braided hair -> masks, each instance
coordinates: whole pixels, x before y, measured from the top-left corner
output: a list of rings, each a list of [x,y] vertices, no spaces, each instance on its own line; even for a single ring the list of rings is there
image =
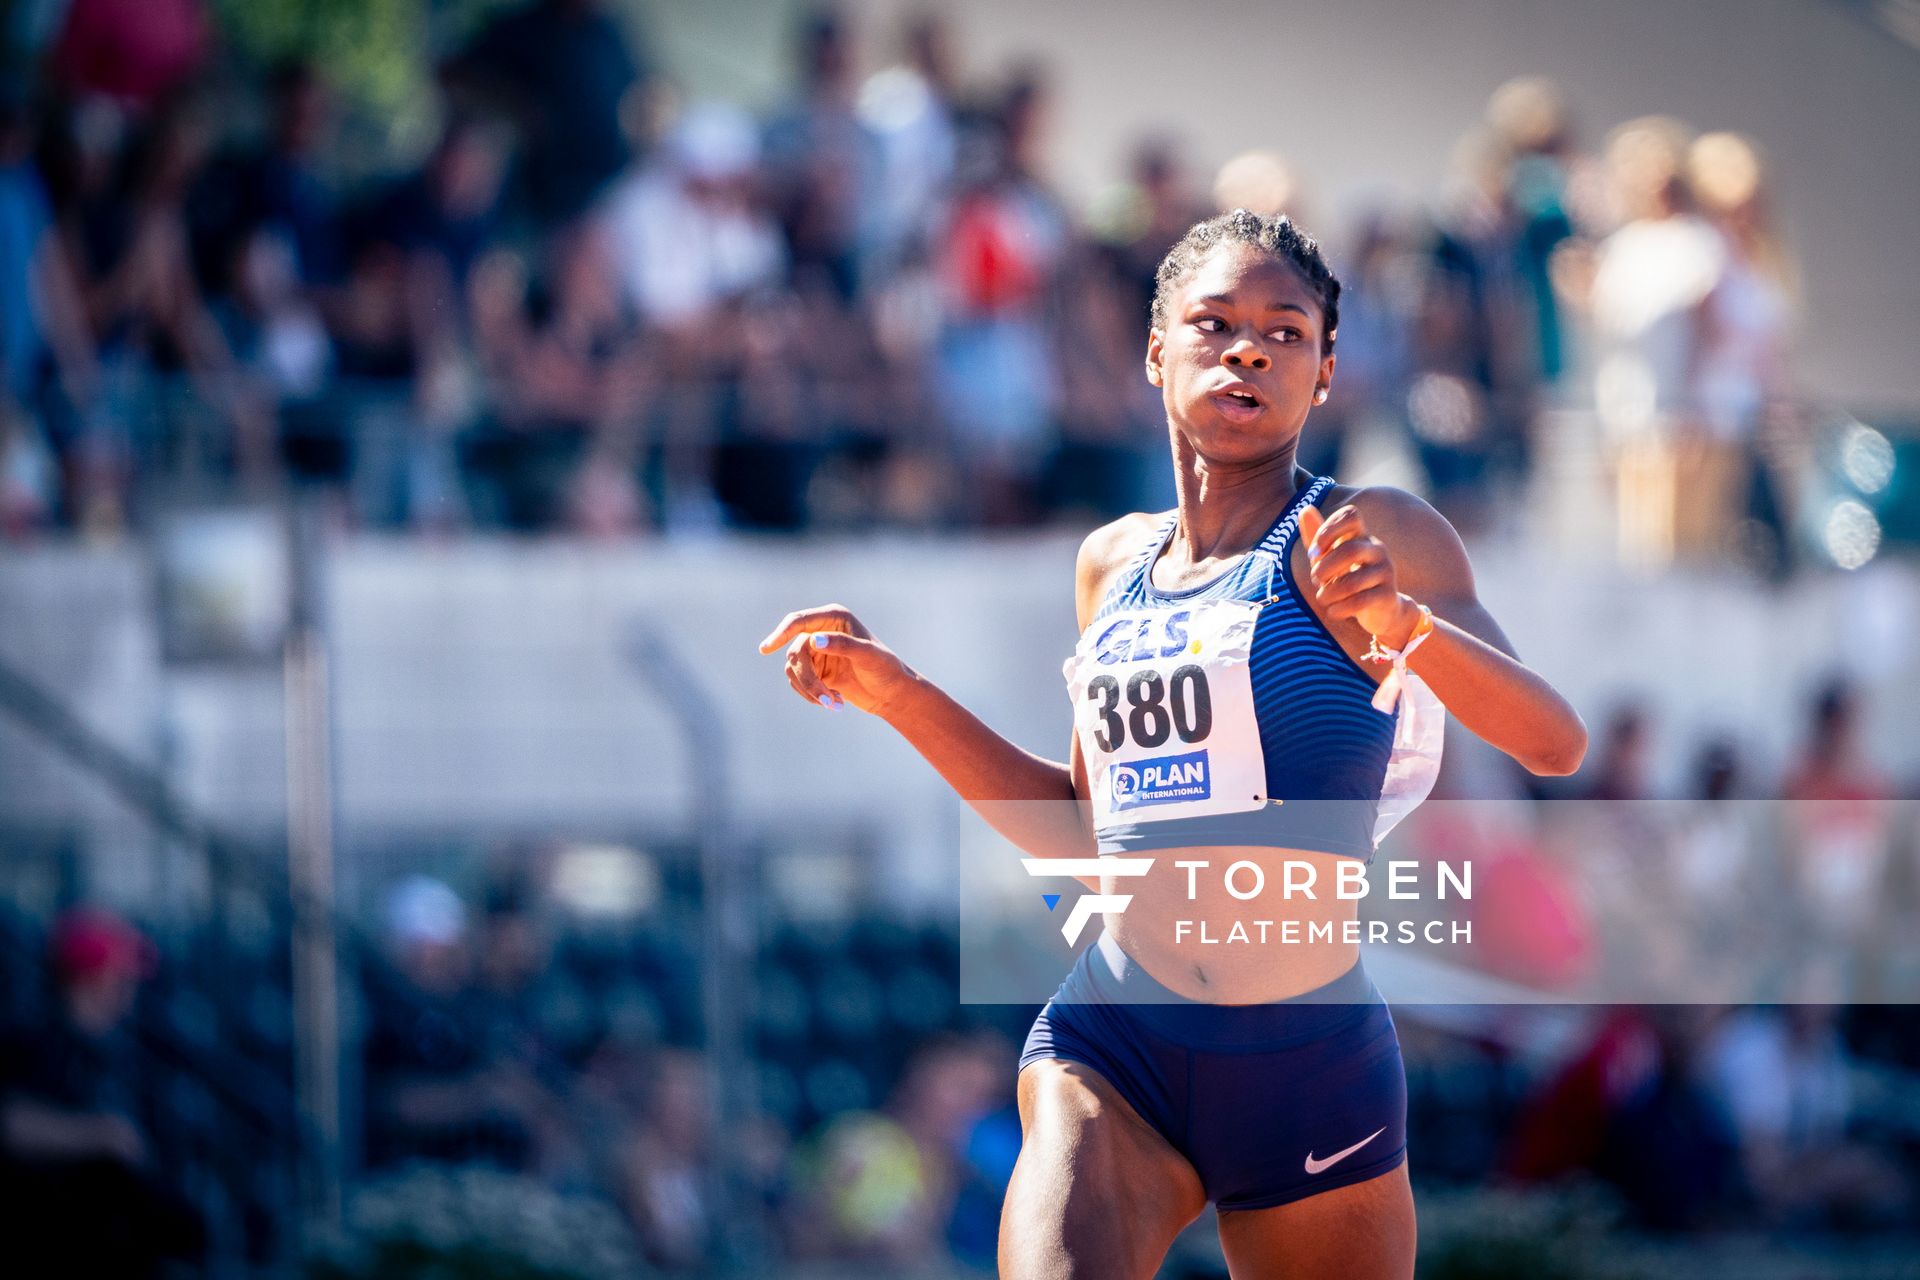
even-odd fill
[[[1338,322],[1338,299],[1342,287],[1328,265],[1317,242],[1303,232],[1284,214],[1269,216],[1239,208],[1194,224],[1170,250],[1157,267],[1150,318],[1156,329],[1167,325],[1169,299],[1196,271],[1211,251],[1225,244],[1236,243],[1257,247],[1289,263],[1307,283],[1320,304],[1324,322],[1321,343],[1323,353],[1331,351]]]

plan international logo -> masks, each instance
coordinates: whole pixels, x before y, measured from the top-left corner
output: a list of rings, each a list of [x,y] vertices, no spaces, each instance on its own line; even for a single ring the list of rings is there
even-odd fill
[[[1203,751],[1159,757],[1109,765],[1109,774],[1113,809],[1117,811],[1157,804],[1208,799],[1211,795],[1207,751]]]

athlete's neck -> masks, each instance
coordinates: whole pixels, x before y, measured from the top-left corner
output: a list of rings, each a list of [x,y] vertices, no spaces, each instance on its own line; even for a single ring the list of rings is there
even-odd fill
[[[1296,467],[1296,449],[1293,444],[1256,463],[1241,466],[1213,464],[1176,444],[1176,484],[1179,518],[1166,553],[1196,564],[1250,550],[1273,523],[1278,511],[1311,477]]]

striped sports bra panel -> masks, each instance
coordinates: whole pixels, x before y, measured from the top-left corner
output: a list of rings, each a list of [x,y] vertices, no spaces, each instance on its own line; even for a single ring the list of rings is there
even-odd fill
[[[1406,743],[1399,711],[1384,714],[1371,705],[1377,685],[1333,638],[1293,581],[1289,557],[1304,505],[1321,503],[1334,481],[1319,476],[1295,494],[1252,550],[1212,579],[1193,588],[1162,592],[1152,583],[1152,570],[1175,527],[1178,513],[1169,512],[1112,585],[1065,668],[1094,799],[1100,853],[1230,845],[1285,847],[1370,859],[1379,838],[1430,789],[1438,761],[1438,742]],[[1430,731],[1444,714],[1423,684],[1412,691],[1421,729]],[[1191,739],[1203,709],[1208,739]],[[1416,750],[1396,762],[1397,737]],[[1382,807],[1383,790],[1398,792]]]

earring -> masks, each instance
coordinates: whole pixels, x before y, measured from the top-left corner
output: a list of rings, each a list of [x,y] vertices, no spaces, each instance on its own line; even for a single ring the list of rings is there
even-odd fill
[[[1317,405],[1326,403],[1328,393],[1326,389],[1322,388],[1314,392],[1313,403]]]

